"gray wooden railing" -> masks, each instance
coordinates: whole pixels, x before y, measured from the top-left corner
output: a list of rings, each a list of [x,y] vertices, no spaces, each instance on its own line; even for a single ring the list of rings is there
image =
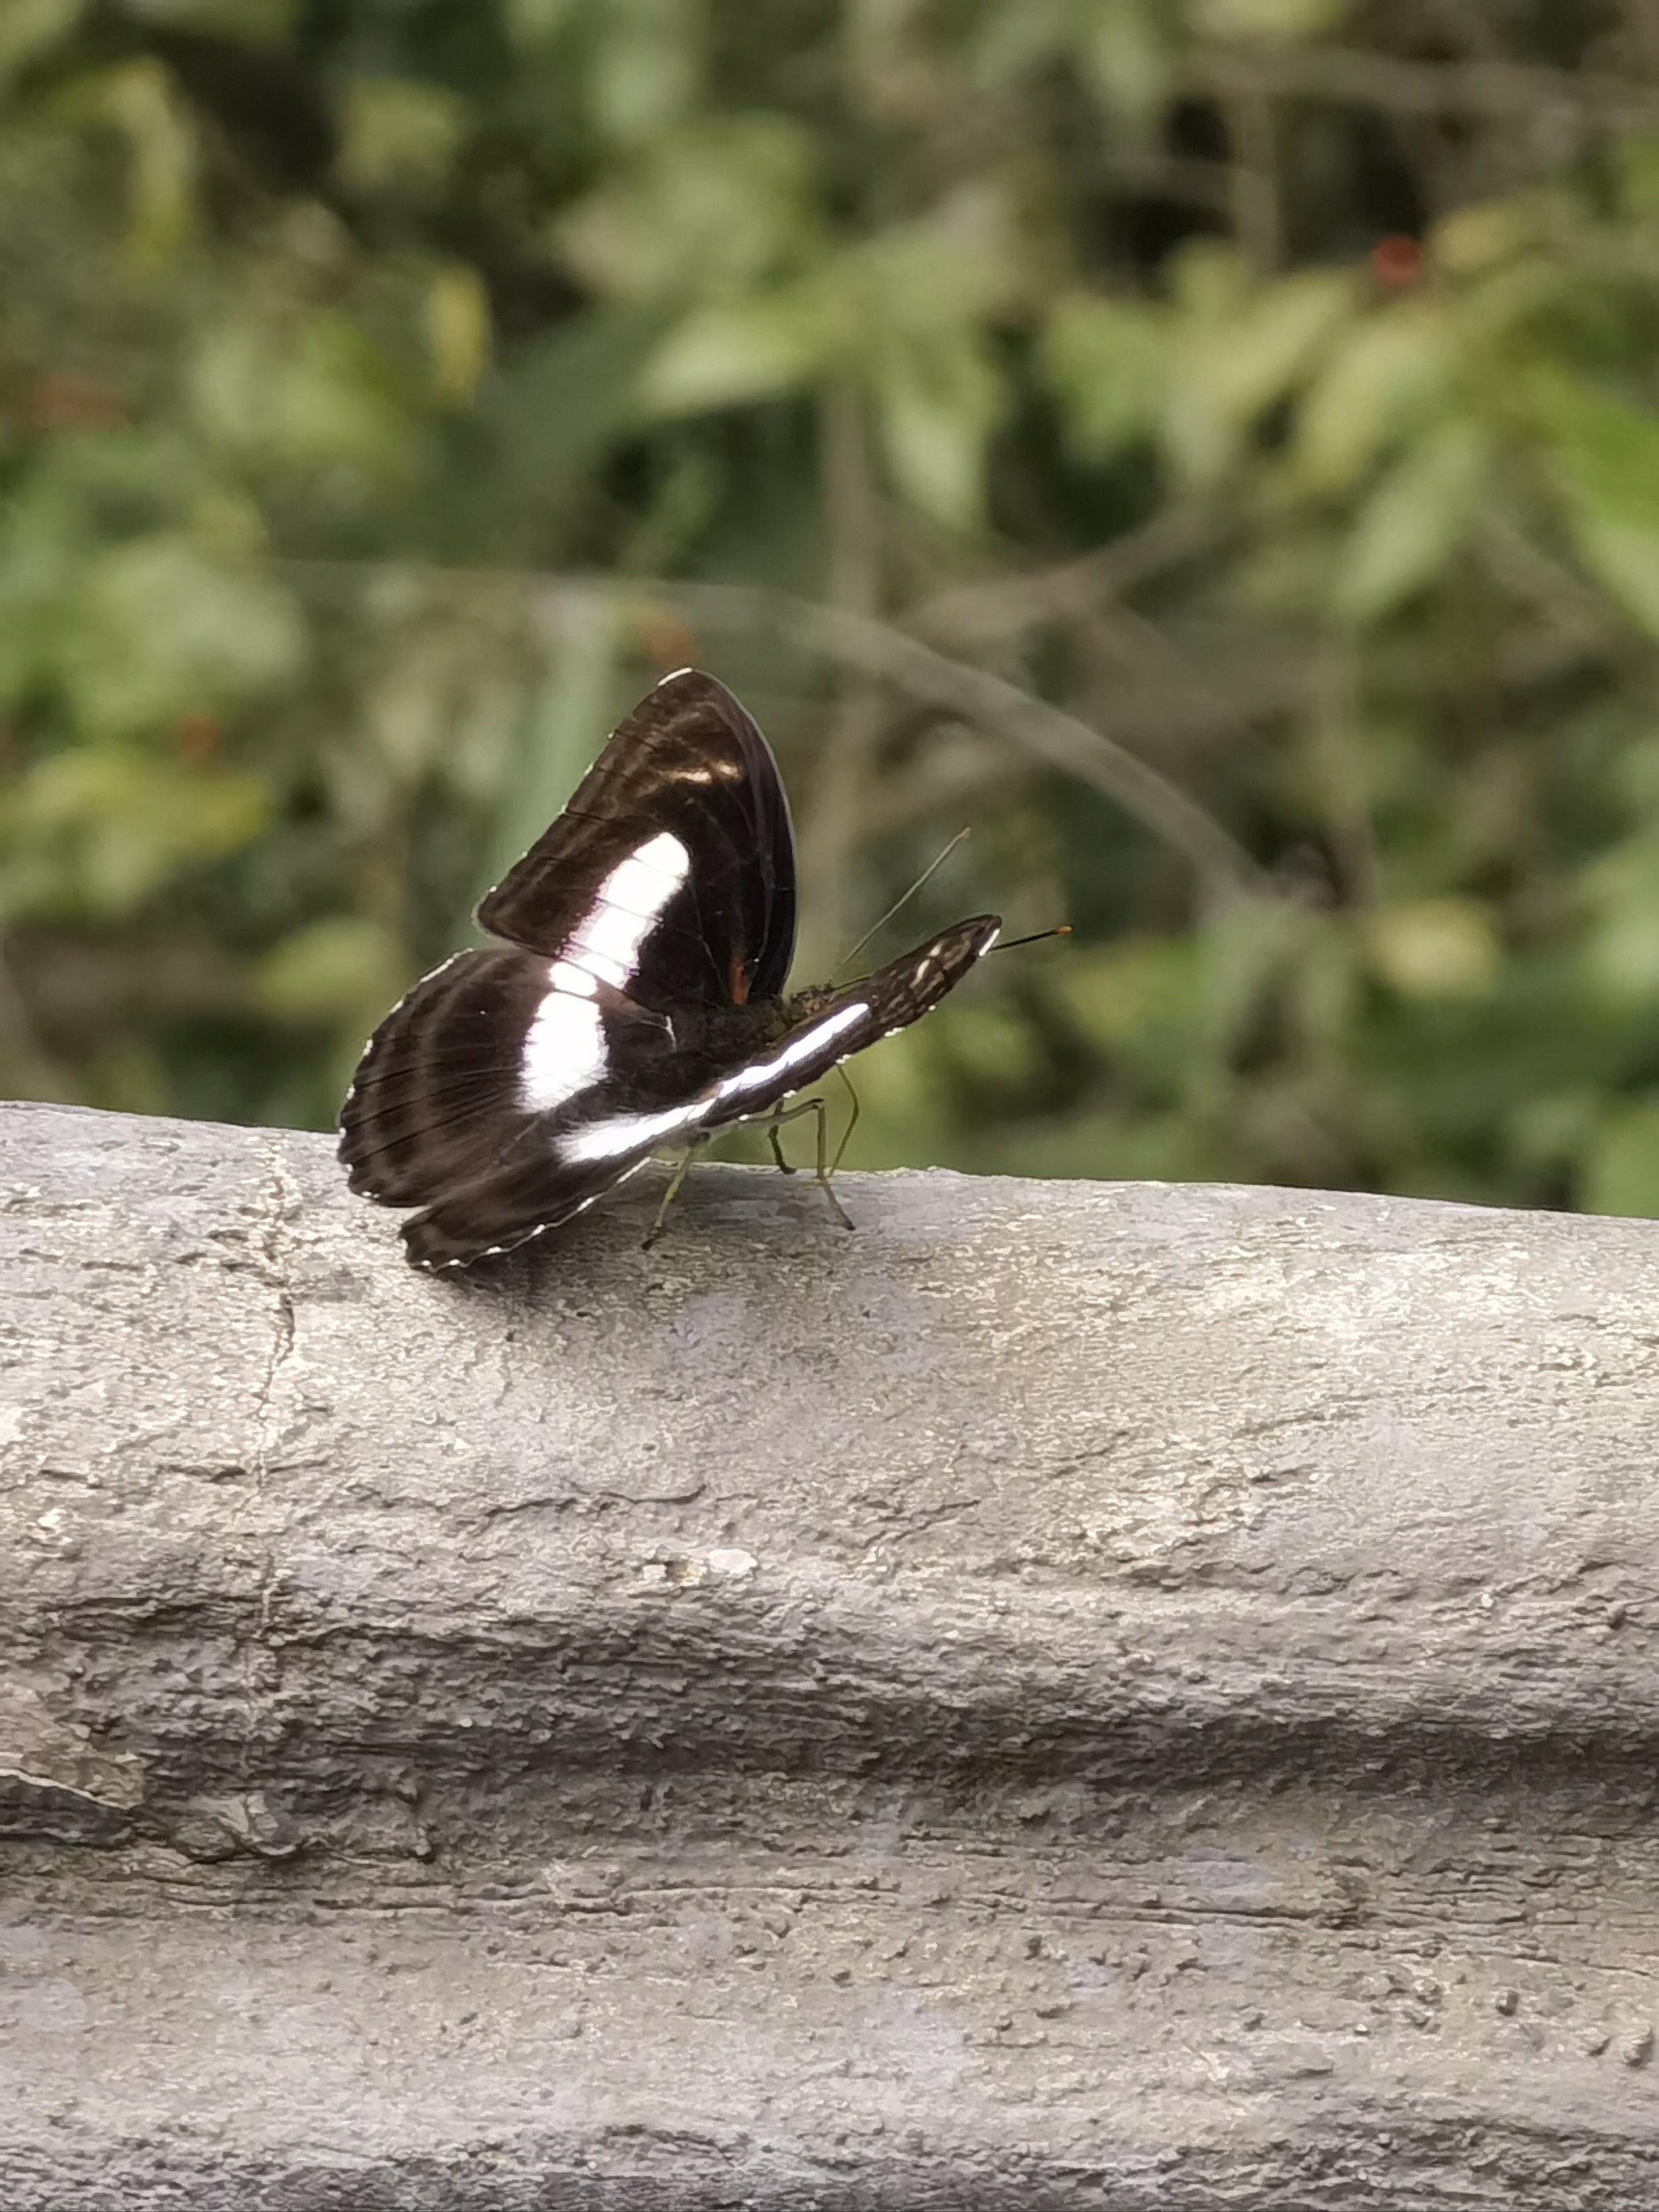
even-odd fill
[[[349,1197],[323,1139],[14,1107],[0,1127],[0,2204],[12,2212],[477,2212],[1012,2208],[1638,2208],[1659,2199],[1659,1226],[1286,1191],[848,1176],[849,1238],[804,1184],[739,1169],[695,1170],[665,1241],[642,1255],[645,1189],[472,1280],[413,1275],[386,1217]]]

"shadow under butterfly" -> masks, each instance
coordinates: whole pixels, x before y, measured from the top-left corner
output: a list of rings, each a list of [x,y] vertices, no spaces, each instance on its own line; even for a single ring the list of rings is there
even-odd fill
[[[696,1150],[717,1130],[759,1119],[776,1127],[800,1112],[818,1115],[818,1177],[842,1222],[824,1161],[823,1103],[782,1104],[855,1053],[915,1021],[941,1000],[994,943],[1000,916],[965,919],[859,981],[783,994],[795,937],[795,856],[787,805],[774,755],[754,720],[718,680],[689,668],[665,677],[613,733],[562,814],[477,908],[477,923],[501,944],[460,952],[418,982],[369,1039],[341,1110],[339,1153],[353,1190],[391,1206],[420,1208],[401,1228],[410,1263],[422,1268],[462,1267],[562,1225],[619,1185],[665,1146]]]

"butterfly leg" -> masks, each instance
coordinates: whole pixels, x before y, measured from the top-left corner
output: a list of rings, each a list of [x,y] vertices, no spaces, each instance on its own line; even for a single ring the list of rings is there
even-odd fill
[[[852,1134],[860,1117],[861,1108],[858,1093],[843,1066],[837,1065],[836,1072],[846,1090],[851,1103],[850,1116],[842,1133],[829,1171],[831,1176],[838,1171]]]
[[[775,1113],[767,1125],[767,1132],[776,1163],[785,1174],[797,1171],[783,1157],[777,1133],[782,1126],[809,1114],[816,1117],[816,1178],[838,1221],[850,1231],[854,1226],[836,1197],[830,1183],[845,1145],[845,1137],[833,1163],[828,1158],[827,1106],[822,1098],[814,1097]]]
[[[702,1139],[690,1144],[673,1172],[651,1227],[642,1242],[641,1249],[649,1250],[661,1235],[668,1212],[682,1185],[691,1164],[703,1148],[708,1139]]]
[[[830,1161],[827,1143],[827,1114],[823,1100],[812,1101],[817,1109],[816,1178],[833,1213],[842,1227],[851,1233],[856,1226],[841,1205],[831,1187],[831,1179],[845,1146],[845,1136],[837,1149],[834,1164]]]
[[[766,1132],[775,1163],[781,1172],[791,1176],[799,1170],[784,1157],[778,1133],[780,1127],[808,1114],[817,1114],[822,1128],[823,1112],[823,1101],[815,1097],[776,1110],[767,1122]]]

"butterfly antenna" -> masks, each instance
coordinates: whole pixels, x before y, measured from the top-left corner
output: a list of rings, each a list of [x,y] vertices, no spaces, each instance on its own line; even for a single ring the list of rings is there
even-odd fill
[[[923,872],[846,955],[838,963],[830,980],[832,983],[859,956],[879,932],[920,890],[970,833],[965,826],[947,844]]]
[[[1071,924],[1063,924],[1015,939],[998,942],[991,950],[1000,951],[1013,949],[1051,938],[1066,936],[1073,933]]]

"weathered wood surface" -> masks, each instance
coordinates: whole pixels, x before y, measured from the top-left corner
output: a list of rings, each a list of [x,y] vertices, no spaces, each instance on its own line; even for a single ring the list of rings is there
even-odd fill
[[[474,1280],[419,1279],[402,1264],[390,1219],[348,1198],[324,1139],[21,1107],[0,1112],[0,2202],[8,2212],[510,2212],[704,2207],[1338,2209],[1659,2206],[1659,1228],[1308,1193],[851,1176],[849,1239],[805,1187],[750,1170],[696,1171],[665,1241],[642,1255],[643,1190]]]

